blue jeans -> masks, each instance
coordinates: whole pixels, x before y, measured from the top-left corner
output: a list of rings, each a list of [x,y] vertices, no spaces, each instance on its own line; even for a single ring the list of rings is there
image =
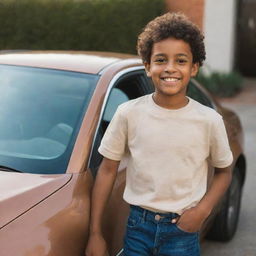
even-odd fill
[[[177,225],[170,223],[172,219],[179,215],[175,213],[157,213],[146,210],[137,206],[131,206],[130,215],[127,222],[127,227],[124,242],[124,255],[127,256],[200,256],[199,234],[198,232],[192,233],[181,230]]]

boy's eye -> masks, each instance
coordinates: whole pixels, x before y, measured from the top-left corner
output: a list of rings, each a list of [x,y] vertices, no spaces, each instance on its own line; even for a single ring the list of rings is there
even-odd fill
[[[184,64],[187,63],[187,60],[185,59],[179,59],[176,61],[180,64]]]
[[[161,63],[165,62],[165,59],[163,58],[158,58],[153,61],[156,63]]]

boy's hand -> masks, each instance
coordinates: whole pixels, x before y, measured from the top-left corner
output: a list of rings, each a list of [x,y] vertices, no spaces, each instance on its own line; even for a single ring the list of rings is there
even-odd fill
[[[172,220],[172,223],[176,223],[178,227],[187,232],[196,232],[200,230],[202,226],[203,223],[208,216],[209,215],[201,211],[196,207],[194,207],[189,209],[188,209],[179,217]]]
[[[108,256],[107,248],[106,243],[103,237],[99,234],[94,234],[90,235],[87,247],[85,252],[85,256]]]

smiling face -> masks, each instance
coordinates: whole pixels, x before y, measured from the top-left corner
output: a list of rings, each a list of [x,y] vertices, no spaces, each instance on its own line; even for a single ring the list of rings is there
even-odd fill
[[[198,64],[193,62],[193,58],[190,46],[189,44],[182,40],[177,39],[173,38],[168,38],[154,44],[152,50],[150,63],[145,63],[146,70],[148,76],[152,78],[155,87],[155,91],[157,95],[167,96],[171,96],[184,97],[185,99],[187,85],[188,85],[190,78],[196,75],[198,70]]]

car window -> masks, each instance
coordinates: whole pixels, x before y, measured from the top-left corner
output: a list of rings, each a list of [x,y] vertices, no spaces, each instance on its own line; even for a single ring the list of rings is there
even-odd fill
[[[202,104],[211,108],[213,108],[213,105],[207,95],[194,84],[191,80],[188,86],[187,96],[188,94],[188,96]]]
[[[90,160],[89,166],[92,171],[93,175],[96,175],[99,166],[102,160],[102,156],[98,152],[98,148],[100,144],[102,138],[116,110],[119,105],[125,102],[147,94],[152,91],[150,87],[145,80],[145,76],[144,71],[138,71],[136,72],[132,72],[121,77],[115,84],[109,95],[106,105],[104,108],[103,116],[100,122],[100,124],[94,141],[93,148]]]
[[[119,105],[128,101],[129,101],[129,99],[127,95],[124,92],[117,88],[113,88],[110,93],[108,100],[103,116],[103,121],[108,122],[110,122],[113,117],[116,110]]]
[[[82,119],[89,103],[97,81],[99,76],[87,74],[38,68],[0,65],[0,91],[1,95],[0,108],[0,164],[23,172],[49,174],[64,173],[66,169]]]

